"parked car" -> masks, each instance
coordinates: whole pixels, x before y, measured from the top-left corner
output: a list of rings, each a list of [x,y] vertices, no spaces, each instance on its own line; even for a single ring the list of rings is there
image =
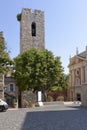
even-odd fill
[[[0,111],[6,111],[8,108],[8,104],[4,101],[1,99],[0,100]]]

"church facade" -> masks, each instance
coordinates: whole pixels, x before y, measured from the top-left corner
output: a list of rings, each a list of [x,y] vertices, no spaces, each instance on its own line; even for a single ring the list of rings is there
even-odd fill
[[[70,61],[68,66],[69,70],[69,82],[70,88],[69,93],[69,97],[71,101],[82,101],[82,105],[85,106],[87,106],[87,46],[85,50],[86,51],[84,51],[80,53],[79,54],[77,49],[76,54],[76,55],[72,57],[70,57]]]

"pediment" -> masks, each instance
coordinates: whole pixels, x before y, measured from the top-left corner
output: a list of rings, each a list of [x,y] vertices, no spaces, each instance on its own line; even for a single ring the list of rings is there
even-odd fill
[[[80,63],[84,61],[87,61],[87,59],[80,56],[73,56],[75,57],[71,58],[69,66],[70,66]]]

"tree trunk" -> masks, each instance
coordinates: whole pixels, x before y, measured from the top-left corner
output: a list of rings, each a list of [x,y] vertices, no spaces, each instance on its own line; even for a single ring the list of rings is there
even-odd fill
[[[18,94],[18,108],[21,108],[22,107],[21,100],[21,91],[19,89]]]
[[[46,89],[45,91],[45,86],[42,87],[42,92],[43,98],[42,99],[45,103],[47,99]]]

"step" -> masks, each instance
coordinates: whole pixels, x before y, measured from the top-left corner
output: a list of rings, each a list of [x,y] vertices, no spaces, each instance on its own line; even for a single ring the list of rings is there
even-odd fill
[[[44,105],[64,105],[64,101],[55,101],[53,102],[43,102]]]

